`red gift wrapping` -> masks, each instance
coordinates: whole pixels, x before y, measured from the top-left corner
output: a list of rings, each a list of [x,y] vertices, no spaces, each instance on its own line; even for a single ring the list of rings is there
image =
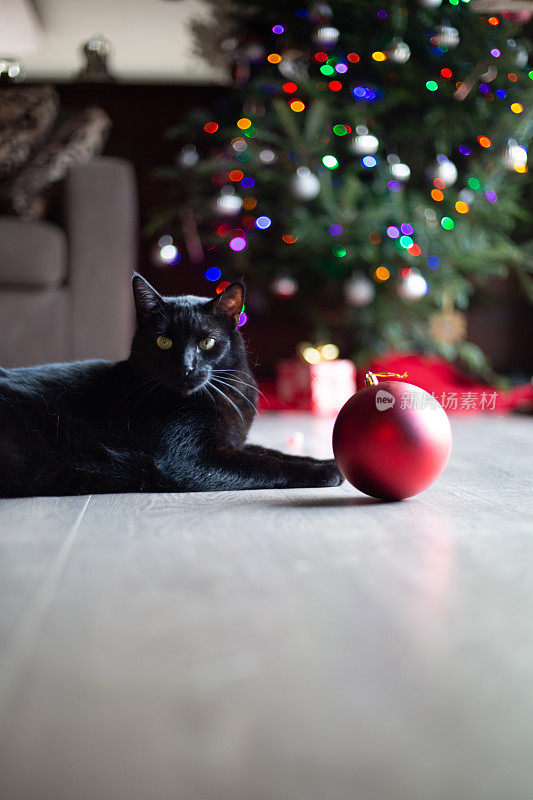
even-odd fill
[[[375,373],[382,372],[407,373],[406,381],[423,389],[434,396],[448,414],[473,414],[486,412],[505,413],[516,410],[533,413],[533,386],[529,383],[506,390],[498,389],[462,371],[456,366],[436,356],[392,352],[377,358],[360,371],[359,380],[360,386],[364,386],[364,371],[369,370]]]
[[[295,359],[278,362],[276,370],[276,390],[277,396],[282,403],[291,408],[309,410],[317,416],[334,416],[355,391],[356,385],[356,370],[353,361],[341,359],[330,361],[323,361],[313,365]]]

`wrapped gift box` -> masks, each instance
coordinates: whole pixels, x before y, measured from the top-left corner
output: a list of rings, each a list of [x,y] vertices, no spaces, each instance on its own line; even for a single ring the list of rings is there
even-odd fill
[[[294,409],[300,409],[311,410],[313,414],[320,416],[332,416],[337,414],[340,409],[356,390],[356,369],[352,361],[341,359],[330,361],[322,361],[314,365],[295,359],[282,361],[277,363],[276,389],[279,400]]]

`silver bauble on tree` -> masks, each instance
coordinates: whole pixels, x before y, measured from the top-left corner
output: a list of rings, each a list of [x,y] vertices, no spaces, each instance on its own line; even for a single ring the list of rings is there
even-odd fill
[[[418,0],[418,5],[423,8],[430,9],[435,9],[441,6],[443,0]]]
[[[407,164],[402,163],[398,155],[392,154],[387,157],[387,161],[389,165],[389,170],[392,176],[397,180],[402,181],[406,181],[410,178],[411,170]]]
[[[320,179],[306,167],[298,167],[295,175],[291,180],[291,191],[294,197],[299,200],[308,201],[317,197],[321,188]]]
[[[513,54],[515,65],[520,69],[524,68],[528,62],[528,52],[526,48],[522,45],[517,42],[513,39],[509,39],[507,43]]]
[[[503,158],[505,166],[511,170],[521,172],[526,172],[528,149],[523,145],[519,145],[515,139],[510,138],[507,142],[507,146]]]
[[[236,194],[234,188],[230,186],[224,186],[221,191],[220,194],[216,200],[215,207],[216,212],[221,215],[234,215],[240,212],[242,205],[242,198]]]
[[[449,49],[453,49],[457,47],[460,41],[459,32],[455,27],[448,25],[438,25],[430,39],[431,43],[435,46],[447,47]]]
[[[355,307],[363,307],[369,305],[375,297],[375,286],[368,278],[364,272],[360,271],[356,271],[345,283],[343,289],[345,299],[348,304]]]
[[[366,133],[357,135],[351,138],[348,145],[351,152],[358,155],[370,155],[376,153],[379,147],[379,141],[377,137],[371,134]]]
[[[328,49],[333,48],[336,44],[340,34],[339,30],[333,26],[325,25],[316,29],[312,36],[313,43],[319,46]]]
[[[429,287],[423,276],[418,271],[410,269],[407,277],[399,279],[396,290],[399,297],[406,300],[415,301],[421,299],[429,291]]]
[[[456,165],[443,154],[439,154],[434,165],[427,170],[427,174],[430,181],[437,179],[443,182],[447,186],[451,186],[456,182],[458,175]]]
[[[287,299],[295,295],[298,291],[298,283],[291,275],[283,273],[275,277],[270,286],[272,293],[276,296],[283,299]]]
[[[409,166],[401,162],[394,164],[390,165],[389,169],[392,176],[397,180],[406,182],[410,178],[411,172]]]
[[[278,64],[278,68],[281,74],[286,78],[297,81],[306,79],[308,77],[309,65],[309,59],[302,51],[295,48],[287,48],[282,51],[282,61]]]
[[[196,146],[193,144],[185,144],[176,159],[180,166],[187,168],[191,168],[197,164],[199,157]]]
[[[515,63],[518,68],[522,69],[526,67],[528,63],[528,51],[524,46],[520,45],[515,49]]]
[[[385,52],[389,60],[393,62],[393,63],[402,64],[409,60],[411,52],[409,46],[404,41],[399,38],[395,38]]]
[[[259,158],[261,162],[268,165],[272,165],[276,163],[278,159],[277,154],[273,150],[269,148],[264,148],[266,149],[261,150],[259,154]]]
[[[180,256],[178,249],[175,244],[172,235],[166,234],[161,236],[156,244],[152,247],[151,255],[152,263],[158,267],[168,267],[179,262]]]

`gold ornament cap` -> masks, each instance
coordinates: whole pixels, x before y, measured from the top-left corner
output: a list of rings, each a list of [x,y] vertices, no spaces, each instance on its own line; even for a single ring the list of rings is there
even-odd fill
[[[405,371],[402,375],[396,373],[390,372],[384,372],[374,373],[369,371],[365,373],[365,386],[369,387],[373,385],[378,385],[379,381],[378,380],[379,377],[394,377],[402,379],[409,377]]]

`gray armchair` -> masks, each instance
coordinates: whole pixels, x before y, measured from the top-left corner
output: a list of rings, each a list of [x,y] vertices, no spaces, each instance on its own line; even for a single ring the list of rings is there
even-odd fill
[[[137,203],[134,171],[129,163],[118,158],[100,157],[71,168],[64,182],[64,227],[43,221],[29,221],[0,215],[0,366],[9,367],[92,358],[120,359],[127,356],[133,325],[133,315],[130,284],[131,274],[136,265],[137,247]]]

